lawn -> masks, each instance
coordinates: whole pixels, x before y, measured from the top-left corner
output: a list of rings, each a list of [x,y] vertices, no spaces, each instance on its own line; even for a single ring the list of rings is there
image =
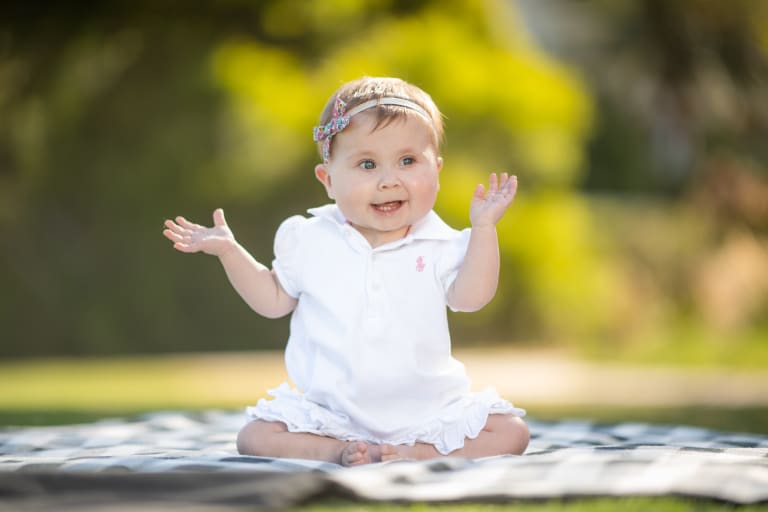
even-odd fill
[[[287,379],[280,352],[262,353],[220,353],[135,357],[91,358],[68,358],[9,361],[0,362],[0,425],[46,425],[88,421],[111,416],[123,417],[156,410],[240,409],[265,396],[264,391]],[[768,434],[768,405],[717,406],[711,405],[675,406],[621,406],[601,404],[586,396],[583,401],[556,403],[524,403],[531,419],[556,420],[564,418],[580,418],[609,423],[627,421],[663,423],[680,423],[724,430]]]
[[[0,363],[0,426],[21,425],[46,425],[87,422],[106,417],[124,417],[156,410],[198,410],[212,408],[236,410],[264,396],[264,391],[285,379],[281,354],[214,354],[92,359],[62,359],[7,361]],[[695,425],[723,430],[768,433],[768,406],[719,407],[703,405],[679,407],[621,407],[588,403],[526,404],[530,417],[539,420],[557,420],[565,418],[581,418],[607,423],[631,421]],[[467,512],[520,511],[545,512],[551,511],[590,512],[609,510],[710,511],[731,510],[731,506],[715,502],[674,497],[659,498],[612,498],[523,502],[508,504],[384,505],[344,502],[334,502],[301,509],[319,512],[332,510],[385,512],[391,510]],[[766,506],[741,507],[741,511],[768,510]]]
[[[327,505],[303,507],[296,509],[306,512],[331,512],[339,510],[346,512],[495,512],[642,512],[650,511],[657,512],[721,512],[737,510],[741,512],[754,512],[768,510],[768,505],[739,506],[738,508],[728,504],[681,498],[602,498],[571,500],[550,500],[542,502],[533,502],[506,504],[444,504],[382,505],[343,503],[334,503]]]

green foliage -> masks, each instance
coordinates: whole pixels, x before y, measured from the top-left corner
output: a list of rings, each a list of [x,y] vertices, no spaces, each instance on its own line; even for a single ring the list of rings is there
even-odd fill
[[[634,229],[651,223],[630,222],[636,210],[621,207],[606,214],[579,187],[616,182],[648,191],[642,136],[630,113],[596,112],[594,82],[542,51],[524,30],[514,5],[504,1],[358,0],[248,2],[235,0],[182,11],[171,4],[107,2],[86,12],[70,8],[15,6],[0,14],[0,318],[3,328],[0,356],[125,353],[283,347],[288,323],[258,318],[235,296],[213,258],[175,254],[160,234],[163,219],[179,214],[207,223],[213,208],[223,206],[238,238],[262,263],[270,264],[273,233],[282,219],[328,200],[311,174],[318,157],[310,133],[328,96],[344,81],[364,75],[397,75],[430,92],[445,115],[447,132],[438,212],[457,228],[466,227],[471,190],[492,171],[508,171],[520,176],[519,198],[499,228],[503,257],[502,282],[496,300],[481,313],[451,316],[457,344],[530,339],[585,344],[601,349],[607,339],[630,345],[647,334],[665,340],[665,328],[690,320],[708,330],[714,317],[724,337],[743,331],[756,338],[767,329],[760,321],[768,292],[741,287],[745,314],[727,317],[708,313],[719,304],[711,297],[721,284],[697,277],[697,254],[718,249],[715,238],[736,240],[722,261],[751,261],[760,270],[761,198],[734,202],[751,205],[750,228],[757,226],[752,245],[725,233],[720,220],[702,216],[684,224],[686,231],[721,234],[681,238],[673,222],[663,236],[635,237]],[[661,202],[651,202],[639,218],[665,211]],[[601,165],[598,180],[589,168],[593,161]],[[640,16],[633,10],[617,10],[618,16]],[[722,211],[743,213],[727,202]]]

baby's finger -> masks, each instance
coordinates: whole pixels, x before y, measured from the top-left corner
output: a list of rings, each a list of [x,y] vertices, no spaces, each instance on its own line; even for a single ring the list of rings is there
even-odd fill
[[[214,211],[213,215],[214,225],[218,227],[223,227],[227,225],[226,222],[224,215],[223,209],[219,208]]]
[[[502,193],[507,194],[511,191],[512,180],[510,178],[507,174],[508,173],[503,173],[500,185],[500,189]]]
[[[187,244],[182,242],[178,242],[173,245],[175,249],[185,253],[193,253],[199,251],[196,244]]]
[[[177,233],[182,234],[186,232],[188,230],[186,230],[171,220],[166,220],[164,223],[165,227],[171,231]]]
[[[517,188],[517,180],[516,176],[510,176],[504,186],[503,191],[504,198],[510,203],[514,198]]]
[[[482,184],[478,184],[475,189],[474,194],[474,198],[481,200],[484,199],[485,195],[485,186]]]
[[[184,237],[178,233],[175,232],[169,229],[167,229],[163,231],[163,235],[170,240],[174,242],[180,242],[184,241]]]
[[[192,233],[192,231],[188,230],[169,220],[165,222],[165,226],[172,232],[182,236],[190,236]]]
[[[494,195],[498,190],[498,179],[496,173],[491,173],[489,179],[489,183],[488,194],[490,195]]]
[[[517,189],[518,183],[517,177],[514,175],[511,176],[510,175],[507,184],[512,194],[514,194],[515,193]]]
[[[192,230],[199,229],[203,228],[204,227],[194,223],[193,223],[181,216],[177,216],[179,217],[176,217],[176,222],[184,228]]]

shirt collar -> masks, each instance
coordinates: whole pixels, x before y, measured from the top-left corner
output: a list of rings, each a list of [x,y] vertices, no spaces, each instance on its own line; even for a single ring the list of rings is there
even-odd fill
[[[411,226],[411,228],[403,241],[423,239],[440,240],[448,240],[453,239],[458,231],[452,228],[442,220],[432,209],[427,215]],[[307,212],[316,217],[328,220],[342,228],[348,225],[347,221],[336,204],[328,204],[319,207],[308,209]]]

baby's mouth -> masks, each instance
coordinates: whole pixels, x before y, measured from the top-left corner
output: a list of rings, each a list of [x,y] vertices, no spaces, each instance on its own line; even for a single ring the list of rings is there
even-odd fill
[[[372,204],[372,207],[376,210],[383,213],[388,213],[393,212],[399,209],[405,202],[401,200],[396,201],[392,201],[381,203],[376,204]]]

